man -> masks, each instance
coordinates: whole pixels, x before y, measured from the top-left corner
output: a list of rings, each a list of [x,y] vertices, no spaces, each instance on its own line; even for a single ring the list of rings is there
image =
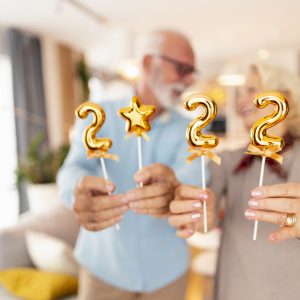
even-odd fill
[[[175,230],[170,227],[165,217],[169,211],[169,203],[173,198],[175,189],[179,182],[200,184],[200,176],[190,176],[196,173],[197,164],[185,165],[187,145],[185,139],[185,131],[189,121],[174,111],[182,93],[193,81],[195,66],[194,52],[187,38],[178,33],[170,31],[156,31],[145,38],[140,64],[140,73],[135,92],[146,105],[156,105],[156,113],[152,122],[152,129],[149,133],[150,141],[143,143],[143,162],[146,167],[137,173],[138,161],[136,138],[124,139],[124,121],[117,116],[117,109],[128,105],[131,99],[101,104],[105,108],[107,119],[99,135],[111,138],[114,144],[110,152],[120,155],[120,162],[106,160],[110,181],[104,180],[98,159],[87,159],[82,140],[82,133],[91,120],[81,120],[77,122],[70,152],[57,178],[63,200],[68,206],[73,208],[82,226],[75,252],[77,258],[81,266],[79,300],[144,299],[183,300],[185,291],[188,262],[188,252],[186,243],[176,237]],[[143,188],[136,188],[137,184],[143,182]],[[120,223],[119,232],[113,225]]]

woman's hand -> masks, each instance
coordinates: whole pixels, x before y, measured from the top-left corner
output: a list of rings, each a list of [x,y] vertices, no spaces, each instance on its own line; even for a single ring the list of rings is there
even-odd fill
[[[214,216],[215,212],[214,210],[215,204],[214,195],[211,190],[207,189],[208,190],[199,189],[201,188],[185,185],[181,185],[176,189],[175,198],[170,204],[171,215],[169,218],[169,224],[177,228],[177,236],[184,238],[188,238],[193,235],[197,231],[203,231],[203,201],[205,200],[207,204],[207,216],[208,228],[212,227],[214,223]]]
[[[246,217],[251,220],[255,220],[273,223],[280,225],[280,229],[269,236],[269,241],[273,242],[277,242],[297,237],[300,237],[300,183],[287,183],[285,184],[279,184],[271,186],[257,187],[252,191],[251,196],[252,197],[248,203],[250,207],[245,213]],[[293,221],[293,216],[294,218],[295,224],[291,226],[287,226],[288,220]]]

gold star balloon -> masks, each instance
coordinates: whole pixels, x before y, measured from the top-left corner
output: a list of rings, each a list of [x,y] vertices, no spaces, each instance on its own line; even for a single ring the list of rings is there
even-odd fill
[[[137,138],[138,146],[138,167],[140,171],[143,167],[142,156],[142,137],[148,140],[146,133],[151,130],[150,122],[150,118],[152,117],[155,112],[155,107],[151,105],[143,105],[137,96],[134,96],[131,101],[130,106],[118,110],[119,115],[126,120],[126,132],[129,134],[136,134]],[[144,183],[140,182],[140,187],[142,187]]]
[[[149,123],[150,119],[155,112],[155,107],[151,105],[143,105],[139,98],[135,95],[132,99],[129,107],[121,108],[118,112],[119,115],[126,120],[126,130],[128,133],[135,134],[140,137],[144,135],[146,131],[147,132],[151,130],[150,121]]]

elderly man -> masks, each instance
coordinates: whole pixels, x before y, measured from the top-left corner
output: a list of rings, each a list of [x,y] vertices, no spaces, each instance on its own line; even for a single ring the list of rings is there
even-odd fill
[[[132,138],[124,141],[124,121],[119,118],[116,113],[118,109],[128,105],[130,99],[100,104],[106,109],[107,119],[101,131],[101,135],[111,137],[114,143],[111,152],[119,155],[121,162],[107,161],[107,167],[111,181],[106,181],[103,177],[98,159],[87,159],[82,142],[82,133],[91,119],[77,122],[70,152],[59,174],[58,179],[62,199],[68,206],[73,208],[82,225],[77,244],[75,254],[81,266],[79,300],[142,299],[183,300],[186,286],[186,275],[189,259],[187,246],[185,242],[176,237],[175,230],[170,227],[165,217],[169,211],[169,203],[173,199],[175,187],[180,183],[200,184],[200,176],[191,176],[196,173],[197,164],[185,165],[186,150],[185,131],[189,121],[176,112],[174,108],[178,102],[183,91],[192,83],[195,70],[194,52],[188,39],[179,33],[170,31],[156,31],[146,37],[140,64],[140,76],[132,95],[136,94],[142,99],[143,103],[156,106],[156,113],[152,122],[152,129],[149,135],[150,141],[144,143],[143,154],[144,168],[136,173],[138,168],[136,140]],[[121,222],[119,232],[113,225]],[[143,182],[143,187],[136,189],[137,183]]]

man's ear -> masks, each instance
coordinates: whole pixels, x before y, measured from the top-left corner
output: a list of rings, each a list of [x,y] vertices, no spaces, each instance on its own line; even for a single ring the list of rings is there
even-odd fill
[[[145,73],[149,73],[152,68],[153,62],[153,57],[151,55],[148,55],[144,56],[144,57],[142,61],[142,65]]]

